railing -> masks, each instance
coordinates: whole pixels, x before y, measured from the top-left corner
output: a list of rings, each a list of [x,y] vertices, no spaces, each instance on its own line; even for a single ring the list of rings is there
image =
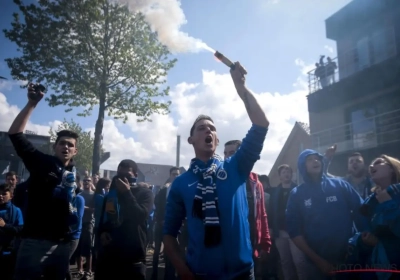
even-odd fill
[[[386,60],[397,55],[396,40],[394,29],[393,27],[384,27],[372,33],[372,35],[357,41],[355,48],[340,52],[339,58],[332,59],[337,68],[331,66],[325,61],[321,68],[316,68],[308,72],[309,93],[311,94],[321,89],[329,86],[336,82]]]
[[[373,116],[368,116],[368,111],[365,112],[365,116],[362,120],[350,123],[311,134],[313,146],[318,151],[323,152],[329,147],[334,144],[337,144],[337,152],[354,151],[358,151],[375,147],[395,142],[400,141],[400,109],[382,114]]]
[[[338,60],[336,57],[329,62],[324,61],[322,65],[321,61],[319,62],[320,66],[308,72],[308,77],[309,93],[311,94],[336,82],[339,81]]]

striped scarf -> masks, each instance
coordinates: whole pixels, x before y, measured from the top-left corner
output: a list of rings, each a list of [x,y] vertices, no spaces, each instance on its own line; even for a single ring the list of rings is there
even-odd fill
[[[197,218],[202,219],[205,227],[205,234],[204,241],[205,247],[210,247],[217,246],[221,240],[221,231],[219,219],[218,202],[218,197],[216,191],[216,178],[217,170],[223,160],[218,155],[214,155],[206,164],[196,158],[191,161],[189,171],[193,172],[198,177],[198,182],[196,190],[196,194],[194,198],[192,211],[192,215]]]

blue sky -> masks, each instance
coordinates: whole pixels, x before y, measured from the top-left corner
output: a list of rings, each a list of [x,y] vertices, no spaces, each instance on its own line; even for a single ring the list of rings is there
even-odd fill
[[[335,42],[325,38],[325,25],[324,20],[351,1],[349,0],[322,1],[318,0],[282,0],[278,1],[260,0],[247,1],[241,0],[184,0],[181,5],[188,24],[182,26],[181,30],[193,37],[201,39],[211,47],[220,51],[233,60],[239,60],[248,70],[247,84],[256,93],[269,93],[265,100],[278,97],[284,102],[284,96],[299,90],[304,90],[304,82],[307,78],[300,72],[318,59],[320,54],[335,56]],[[180,53],[176,55],[178,62],[175,68],[168,73],[168,85],[173,88],[172,102],[176,101],[171,114],[172,123],[171,132],[180,133],[181,127],[185,127],[182,116],[182,108],[178,109],[181,98],[188,98],[187,94],[179,95],[178,83],[187,90],[191,83],[196,92],[211,91],[222,99],[226,96],[231,96],[226,87],[218,87],[218,83],[211,85],[212,75],[225,81],[227,69],[224,65],[215,61],[211,53],[205,51],[197,53]],[[96,112],[91,117],[83,118],[76,117],[73,113],[64,113],[62,108],[50,108],[43,101],[32,117],[32,123],[45,127],[56,120],[73,118],[86,128],[94,127]],[[26,101],[25,91],[10,83],[2,83],[0,89],[7,99],[1,105],[23,107]],[[157,163],[174,163],[174,148],[171,139],[160,146],[169,146],[168,150],[163,147],[151,156],[140,156],[139,161]],[[10,72],[4,62],[4,58],[18,56],[15,46],[6,39],[1,32],[0,41],[2,48],[0,55],[0,75],[10,79]],[[128,126],[115,122],[119,134],[138,146],[145,137],[138,135],[144,131],[135,127],[134,116]],[[0,9],[0,29],[9,28],[12,17],[12,13],[16,11],[16,6],[9,2]],[[264,170],[270,167],[280,150],[277,142],[273,151],[268,151],[268,161],[259,168]],[[18,108],[13,108],[4,118],[8,123],[0,126],[3,131],[9,125],[10,119]],[[282,146],[289,131],[284,130],[278,138]],[[187,160],[191,152],[190,147],[186,147],[187,156],[183,156],[182,160]],[[295,115],[285,121],[293,124]],[[192,121],[196,115],[184,116]],[[110,166],[120,158],[114,156]],[[224,122],[233,122],[231,118]],[[155,124],[146,124],[155,128]],[[303,108],[302,117],[306,113]],[[303,82],[300,89],[299,81]],[[299,62],[305,62],[302,67]],[[278,105],[284,109],[284,104]],[[187,102],[181,106],[188,106]],[[211,81],[206,81],[207,76]],[[333,54],[327,50],[333,50]],[[203,72],[203,70],[215,72]],[[210,108],[216,104],[210,104]]]

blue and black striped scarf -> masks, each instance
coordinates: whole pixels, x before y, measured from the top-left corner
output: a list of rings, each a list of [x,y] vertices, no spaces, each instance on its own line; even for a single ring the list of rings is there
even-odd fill
[[[196,158],[191,161],[189,171],[193,172],[198,177],[198,182],[196,192],[193,203],[192,214],[193,216],[203,220],[205,228],[205,236],[204,243],[206,247],[210,247],[217,246],[221,240],[221,231],[219,218],[218,199],[216,188],[217,170],[223,160],[218,155],[214,155],[207,163],[205,163]]]

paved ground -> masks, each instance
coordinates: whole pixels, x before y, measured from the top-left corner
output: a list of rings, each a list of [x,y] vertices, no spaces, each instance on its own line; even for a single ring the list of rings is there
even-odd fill
[[[147,261],[146,259],[147,265],[147,279],[149,280],[151,279],[152,271],[152,258],[153,256],[152,251],[149,251],[147,255]],[[159,263],[158,280],[163,280],[164,272],[164,263],[161,259]],[[75,265],[71,265],[70,267],[73,275],[76,275],[77,273],[77,266]],[[77,279],[79,278],[74,278]]]

